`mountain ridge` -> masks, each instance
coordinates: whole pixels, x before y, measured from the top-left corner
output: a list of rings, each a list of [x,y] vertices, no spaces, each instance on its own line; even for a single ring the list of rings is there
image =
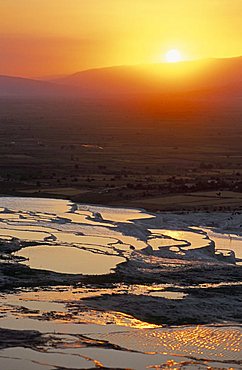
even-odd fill
[[[63,77],[57,79],[45,80],[34,79],[17,76],[0,75],[0,97],[51,97],[66,96],[103,98],[128,97],[151,95],[160,96],[158,95],[189,94],[199,91],[217,95],[225,94],[226,95],[241,96],[242,92],[242,57],[236,57],[234,58],[211,59],[191,61],[176,63],[159,63],[146,65],[118,66],[90,69],[82,71]]]

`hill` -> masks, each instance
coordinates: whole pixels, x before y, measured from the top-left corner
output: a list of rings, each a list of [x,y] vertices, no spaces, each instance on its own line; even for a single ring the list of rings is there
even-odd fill
[[[6,76],[0,75],[0,97],[11,98],[21,98],[40,97],[44,97],[57,96],[64,93],[61,87],[54,84],[54,83],[18,77]]]
[[[89,95],[112,96],[140,95],[153,94],[173,94],[196,91],[203,91],[204,93],[231,94],[236,95],[242,93],[242,57],[238,58],[222,59],[216,59],[197,61],[193,61],[178,63],[165,63],[145,65],[129,66],[121,66],[89,70],[80,72],[64,78],[58,79],[53,82],[68,85],[78,89],[79,93]]]
[[[225,100],[234,104],[240,104],[240,99],[242,92],[242,57],[238,58],[222,59],[216,59],[169,64],[165,63],[133,66],[121,66],[88,70],[76,73],[66,77],[48,81],[28,79],[24,78],[7,76],[0,76],[0,97],[30,98],[31,97],[69,97],[95,99],[106,99],[119,102],[122,101],[126,104],[147,105],[156,105],[163,101],[164,105],[171,105],[178,100],[182,106],[184,99],[195,102],[200,101]],[[174,109],[174,105],[170,108]]]

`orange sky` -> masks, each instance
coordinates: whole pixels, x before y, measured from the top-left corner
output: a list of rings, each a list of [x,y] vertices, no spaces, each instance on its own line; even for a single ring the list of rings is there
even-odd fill
[[[175,48],[180,50],[185,59],[216,57],[228,57],[241,55],[242,25],[241,19],[242,11],[242,0],[0,0],[0,74],[18,75],[32,77],[73,73],[87,68],[126,64],[150,63],[163,61],[163,55],[167,50]]]

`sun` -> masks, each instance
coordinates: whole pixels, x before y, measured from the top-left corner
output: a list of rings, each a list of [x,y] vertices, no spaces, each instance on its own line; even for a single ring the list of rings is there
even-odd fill
[[[170,50],[165,54],[165,58],[166,62],[170,63],[174,63],[182,61],[182,57],[180,51],[176,49],[172,49]]]

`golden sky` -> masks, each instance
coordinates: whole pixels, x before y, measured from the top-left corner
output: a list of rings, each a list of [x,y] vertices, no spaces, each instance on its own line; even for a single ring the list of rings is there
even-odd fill
[[[241,19],[242,13],[242,0],[0,0],[0,74],[16,75],[34,77],[72,73],[89,68],[115,65],[151,63],[162,61],[167,50],[177,48],[185,59],[191,59],[213,57],[229,57],[241,55],[242,25]]]

